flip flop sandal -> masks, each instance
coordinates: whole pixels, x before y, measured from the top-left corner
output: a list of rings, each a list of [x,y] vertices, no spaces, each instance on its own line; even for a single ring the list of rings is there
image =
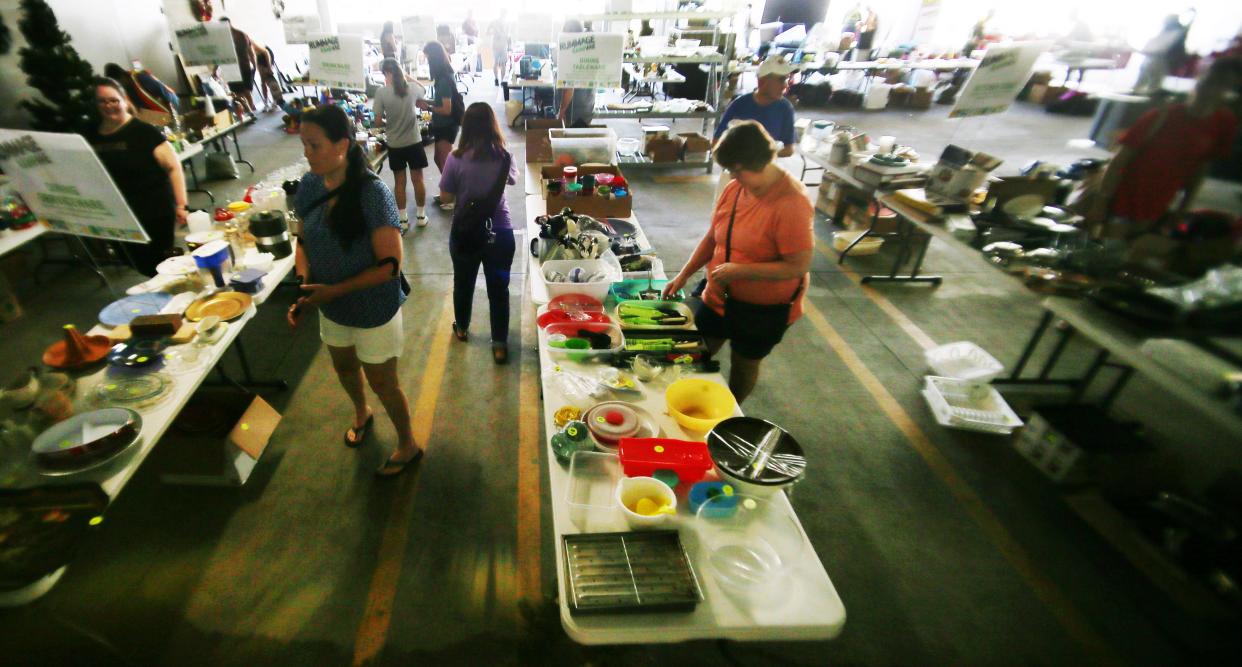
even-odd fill
[[[404,471],[420,461],[424,454],[424,450],[421,447],[416,454],[408,460],[403,462],[396,461],[392,458],[396,453],[391,454],[380,467],[376,470],[375,474],[377,477],[384,478],[396,477],[402,474]],[[392,470],[392,472],[385,472],[385,470]]]
[[[361,427],[354,427],[348,430],[344,436],[344,442],[347,448],[356,448],[362,444],[369,433],[374,421],[374,414],[371,414]],[[354,434],[355,438],[351,441],[349,434],[351,430]]]

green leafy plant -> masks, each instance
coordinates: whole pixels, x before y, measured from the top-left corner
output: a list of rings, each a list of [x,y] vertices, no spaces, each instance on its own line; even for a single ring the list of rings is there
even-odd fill
[[[27,77],[28,84],[40,92],[43,99],[29,99],[21,101],[21,106],[32,115],[31,125],[34,129],[59,132],[82,133],[91,128],[94,108],[91,80],[95,75],[92,66],[80,57],[72,45],[69,35],[61,29],[54,12],[44,0],[21,0],[23,15],[17,24],[28,45],[19,50],[21,68]]]

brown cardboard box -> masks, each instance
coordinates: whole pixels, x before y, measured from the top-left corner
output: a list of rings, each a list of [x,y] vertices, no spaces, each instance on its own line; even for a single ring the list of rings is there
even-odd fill
[[[927,110],[931,108],[933,95],[933,91],[925,87],[921,87],[915,89],[911,94],[908,103],[909,108],[919,110]]]
[[[1029,87],[1025,101],[1035,104],[1042,104],[1048,89],[1048,85],[1036,83]]]
[[[541,190],[546,203],[546,210],[550,212],[558,212],[566,206],[575,212],[598,218],[605,218],[609,217],[626,218],[632,214],[632,192],[621,198],[603,198],[594,195],[583,197],[566,197],[562,195],[549,195],[546,186],[548,180],[558,178],[561,174],[562,168],[558,166],[546,166],[541,169],[542,183]],[[610,173],[618,176],[623,176],[617,166],[607,165],[597,166],[578,166],[578,174]]]
[[[232,124],[232,116],[228,110],[222,110],[210,116],[201,111],[193,111],[183,115],[182,120],[183,127],[189,131],[217,131],[226,128]]]
[[[241,485],[248,479],[281,419],[281,415],[258,395],[247,395],[230,388],[199,388],[162,440],[161,477],[164,482],[199,485]]]
[[[553,157],[548,129],[565,127],[560,119],[528,119],[525,126],[526,138],[526,163],[551,162]]]
[[[872,210],[868,210],[858,207],[851,207],[847,212],[847,229],[853,231],[859,231],[867,229],[871,224]],[[897,232],[898,226],[897,215],[884,208],[875,222],[875,227],[871,230],[871,234],[893,234]],[[873,203],[869,208],[873,209],[877,205]]]
[[[690,153],[697,153],[706,152],[711,150],[711,140],[700,133],[693,132],[687,133],[680,133],[676,136],[682,138],[685,143],[685,152]]]
[[[1052,73],[1047,71],[1037,71],[1032,74],[1030,78],[1030,83],[1033,85],[1048,85],[1052,79]]]
[[[140,120],[159,127],[171,126],[173,123],[171,115],[167,113],[145,109],[137,109],[136,117]]]
[[[1038,103],[1045,105],[1052,103],[1066,93],[1069,89],[1063,86],[1046,86],[1044,94],[1041,101]]]
[[[889,105],[895,107],[908,107],[914,90],[906,86],[897,86],[889,93]]]
[[[679,136],[673,136],[668,138],[653,138],[648,140],[645,150],[646,155],[654,162],[658,163],[679,161],[682,156],[685,140]]]

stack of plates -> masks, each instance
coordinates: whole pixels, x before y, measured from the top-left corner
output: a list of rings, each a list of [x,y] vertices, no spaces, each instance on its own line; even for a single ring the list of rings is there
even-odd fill
[[[93,395],[96,402],[102,405],[124,407],[136,409],[153,405],[161,401],[169,395],[173,386],[170,378],[161,372],[134,376],[105,377],[95,389]]]

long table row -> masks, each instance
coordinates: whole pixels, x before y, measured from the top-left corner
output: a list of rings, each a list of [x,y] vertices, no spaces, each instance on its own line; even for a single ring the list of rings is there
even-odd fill
[[[549,440],[557,431],[554,412],[568,402],[555,378],[559,369],[591,370],[576,362],[554,359],[541,340],[539,351],[543,397],[544,429],[549,443],[546,455],[549,476],[554,538],[552,549],[556,555],[560,613],[563,627],[572,638],[583,644],[654,643],[719,638],[739,640],[800,640],[831,639],[841,632],[845,619],[845,609],[820,559],[803,531],[785,493],[777,493],[772,500],[781,511],[786,512],[801,532],[804,550],[790,573],[791,582],[778,602],[765,604],[740,596],[715,580],[707,562],[709,551],[698,539],[694,524],[696,518],[680,505],[673,524],[677,528],[703,592],[703,600],[693,612],[574,615],[570,608],[571,584],[567,579],[563,537],[585,531],[572,520],[566,496],[570,482],[569,471],[553,454]],[[633,402],[655,417],[665,437],[690,440],[701,439],[701,434],[686,433],[667,413],[662,390],[645,387],[642,398]],[[532,301],[537,305],[549,301],[544,281],[540,279],[541,263],[525,250]],[[526,198],[527,238],[537,238],[539,229],[535,218],[545,213],[545,203],[538,193]],[[625,531],[625,523],[616,515],[602,517],[589,525],[590,532]],[[726,385],[725,379],[717,373],[692,375]],[[647,243],[634,215],[627,219],[637,227],[640,243]]]

